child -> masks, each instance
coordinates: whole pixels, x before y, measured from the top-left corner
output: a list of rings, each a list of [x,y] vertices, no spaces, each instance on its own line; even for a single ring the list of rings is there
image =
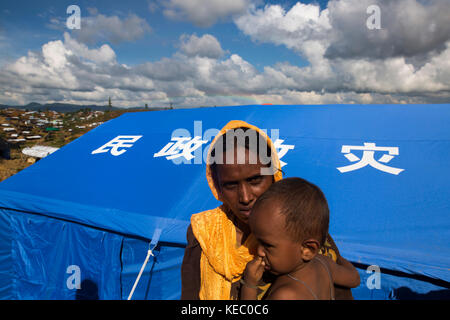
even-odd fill
[[[334,284],[352,288],[357,287],[360,282],[359,274],[350,262],[342,258],[339,265],[329,258],[318,253],[323,244],[328,233],[329,213],[327,202],[321,190],[316,186],[301,178],[286,178],[275,183],[262,195],[258,199],[254,205],[249,220],[250,229],[258,242],[256,258],[248,263],[241,280],[242,285],[241,294],[241,300],[256,300],[258,287],[265,269],[277,277],[265,295],[263,299],[286,300],[309,299],[334,299]]]

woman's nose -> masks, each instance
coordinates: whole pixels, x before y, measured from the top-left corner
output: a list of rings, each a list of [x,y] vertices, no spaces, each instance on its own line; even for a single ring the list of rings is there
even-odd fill
[[[244,183],[243,183],[239,185],[239,201],[242,203],[247,204],[251,202],[252,200],[251,191],[248,185]]]

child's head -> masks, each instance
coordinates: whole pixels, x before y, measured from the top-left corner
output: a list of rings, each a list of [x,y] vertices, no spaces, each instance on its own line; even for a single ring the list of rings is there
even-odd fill
[[[291,272],[290,268],[294,268],[299,264],[312,259],[317,253],[325,241],[328,232],[329,218],[329,211],[327,202],[323,193],[317,186],[301,178],[286,178],[275,183],[262,195],[258,199],[253,207],[250,217],[250,225],[252,232],[259,241],[258,255],[262,256],[272,272],[277,274]]]

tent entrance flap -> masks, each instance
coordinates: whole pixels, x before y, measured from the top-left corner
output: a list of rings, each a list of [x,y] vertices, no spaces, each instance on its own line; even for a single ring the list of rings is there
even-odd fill
[[[153,251],[156,247],[159,241],[160,236],[162,231],[162,229],[158,228],[154,231],[152,238],[151,243],[150,241],[148,252],[143,264],[138,275],[131,291],[129,295],[127,300],[131,300],[131,299],[144,270],[147,264],[150,257],[150,256],[154,256]]]

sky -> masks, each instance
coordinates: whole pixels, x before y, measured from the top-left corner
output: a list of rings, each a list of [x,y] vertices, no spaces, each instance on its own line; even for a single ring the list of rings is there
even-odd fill
[[[269,103],[276,104],[321,104],[450,103],[450,0],[331,0],[327,1],[197,0],[86,1],[44,0],[37,1],[3,0],[0,4],[0,104],[25,105],[31,102],[48,103],[55,102],[106,105],[110,96],[115,107],[168,107],[225,106]],[[79,7],[79,29],[69,28],[75,21],[72,11],[66,12],[71,4]]]

